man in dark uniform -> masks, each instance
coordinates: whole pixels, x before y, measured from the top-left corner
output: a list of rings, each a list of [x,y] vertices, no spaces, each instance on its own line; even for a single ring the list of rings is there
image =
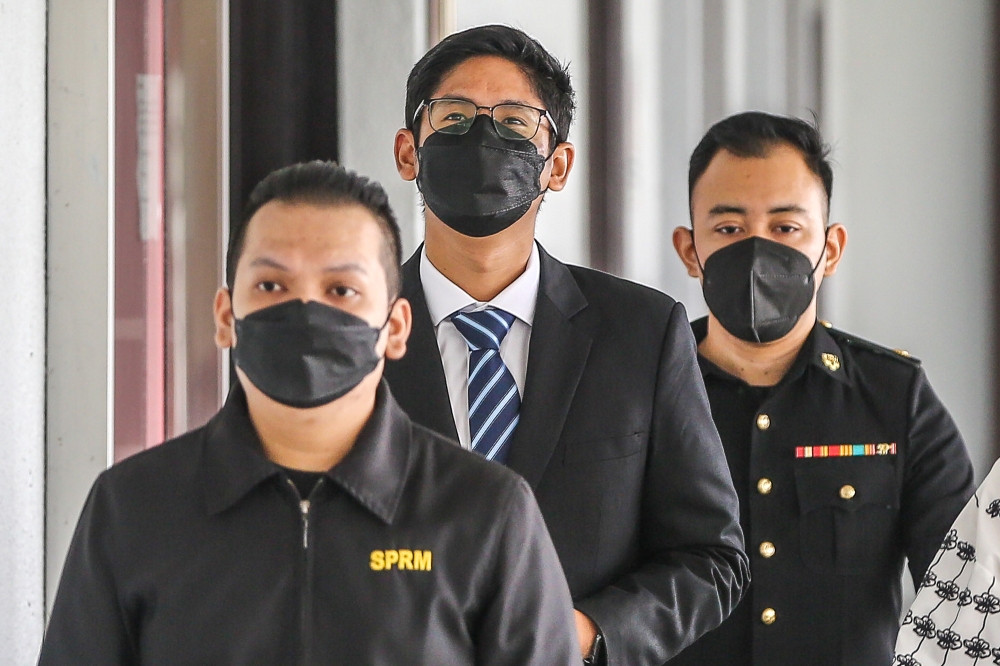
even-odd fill
[[[529,486],[514,474],[463,450],[408,420],[381,379],[384,359],[403,356],[411,320],[409,303],[399,298],[399,231],[382,187],[331,163],[314,162],[282,169],[265,178],[252,194],[243,221],[231,233],[227,282],[215,299],[216,342],[232,350],[239,379],[223,408],[206,426],[117,464],[98,478],[87,501],[68,556],[39,661],[44,666],[317,664],[567,666],[579,662],[569,592]]]
[[[404,266],[404,295],[413,305],[414,328],[407,357],[386,367],[386,377],[404,409],[417,421],[520,473],[531,484],[561,560],[575,604],[581,659],[616,666],[658,666],[728,616],[748,580],[736,499],[698,369],[694,342],[683,306],[663,294],[596,271],[565,265],[547,254],[534,240],[536,217],[545,190],[561,191],[570,173],[575,151],[567,139],[573,113],[573,92],[568,73],[542,46],[518,29],[486,25],[447,37],[413,67],[407,83],[405,126],[396,136],[396,163],[403,178],[416,181],[425,203],[426,242]]]
[[[974,489],[972,465],[956,425],[931,388],[919,362],[904,352],[890,350],[817,322],[816,295],[823,278],[834,274],[848,238],[843,225],[828,225],[832,173],[818,129],[800,120],[750,111],[713,125],[692,154],[689,177],[692,228],[675,229],[673,242],[690,275],[701,280],[710,315],[693,323],[702,373],[740,500],[741,519],[751,557],[753,582],[749,594],[725,623],[683,652],[670,664],[854,666],[890,666],[900,615],[902,565],[906,557],[915,584],[920,582],[945,534]]]

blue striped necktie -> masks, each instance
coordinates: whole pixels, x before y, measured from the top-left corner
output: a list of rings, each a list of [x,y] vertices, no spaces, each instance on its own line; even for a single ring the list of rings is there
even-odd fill
[[[511,438],[519,419],[520,398],[514,378],[500,357],[499,346],[516,318],[503,310],[490,308],[473,312],[459,312],[452,315],[450,319],[466,340],[470,350],[468,394],[471,449],[490,459],[505,464]]]

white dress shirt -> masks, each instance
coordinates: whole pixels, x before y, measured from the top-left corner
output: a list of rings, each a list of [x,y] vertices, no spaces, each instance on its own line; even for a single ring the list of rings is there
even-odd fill
[[[434,326],[443,366],[452,409],[460,444],[467,449],[472,448],[468,412],[468,382],[469,350],[467,342],[449,318],[455,312],[479,311],[491,306],[508,312],[516,318],[500,346],[500,356],[514,378],[519,394],[523,397],[528,358],[528,349],[540,278],[538,245],[534,243],[524,272],[494,298],[487,302],[479,302],[442,274],[428,259],[425,250],[421,251],[420,276],[427,305]]]

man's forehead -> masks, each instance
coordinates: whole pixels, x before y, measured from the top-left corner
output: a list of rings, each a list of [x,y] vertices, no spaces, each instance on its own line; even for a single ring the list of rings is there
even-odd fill
[[[323,252],[338,251],[342,253],[370,254],[371,248],[377,252],[380,234],[377,220],[364,207],[353,204],[329,204],[290,203],[275,201],[264,205],[249,221],[244,242],[244,252],[269,248],[286,250],[299,249],[306,251]]]
[[[789,196],[794,194],[798,197],[826,196],[822,179],[809,168],[802,154],[792,147],[776,146],[762,157],[742,157],[721,149],[713,158],[705,172],[696,184],[694,194],[705,193],[712,191],[718,194],[723,192],[738,193],[742,195],[763,198],[770,196]]]
[[[539,107],[543,104],[536,93],[530,78],[518,65],[504,58],[493,56],[477,56],[461,62],[445,74],[431,96],[435,98],[444,97],[457,97],[485,105],[505,103],[520,103]]]

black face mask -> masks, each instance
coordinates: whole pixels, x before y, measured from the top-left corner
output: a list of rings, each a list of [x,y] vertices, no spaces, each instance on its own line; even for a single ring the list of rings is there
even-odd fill
[[[765,343],[780,339],[789,333],[812,302],[815,292],[814,272],[825,254],[826,247],[814,266],[806,255],[788,246],[766,239],[754,236],[729,245],[712,254],[702,268],[704,297],[710,311],[727,331],[738,338],[750,342]]]
[[[448,226],[466,236],[483,237],[493,235],[509,227],[527,212],[532,202],[541,194],[540,178],[546,160],[530,140],[500,138],[490,116],[479,114],[466,134],[458,135],[436,132],[430,135],[418,150],[419,168],[417,184],[427,207]]]
[[[285,405],[298,408],[310,408],[327,404],[345,395],[375,369],[381,359],[375,349],[381,330],[372,327],[365,321],[342,310],[313,301],[305,302],[295,299],[259,310],[235,321],[237,343],[232,349],[232,359],[255,386],[270,398]]]

